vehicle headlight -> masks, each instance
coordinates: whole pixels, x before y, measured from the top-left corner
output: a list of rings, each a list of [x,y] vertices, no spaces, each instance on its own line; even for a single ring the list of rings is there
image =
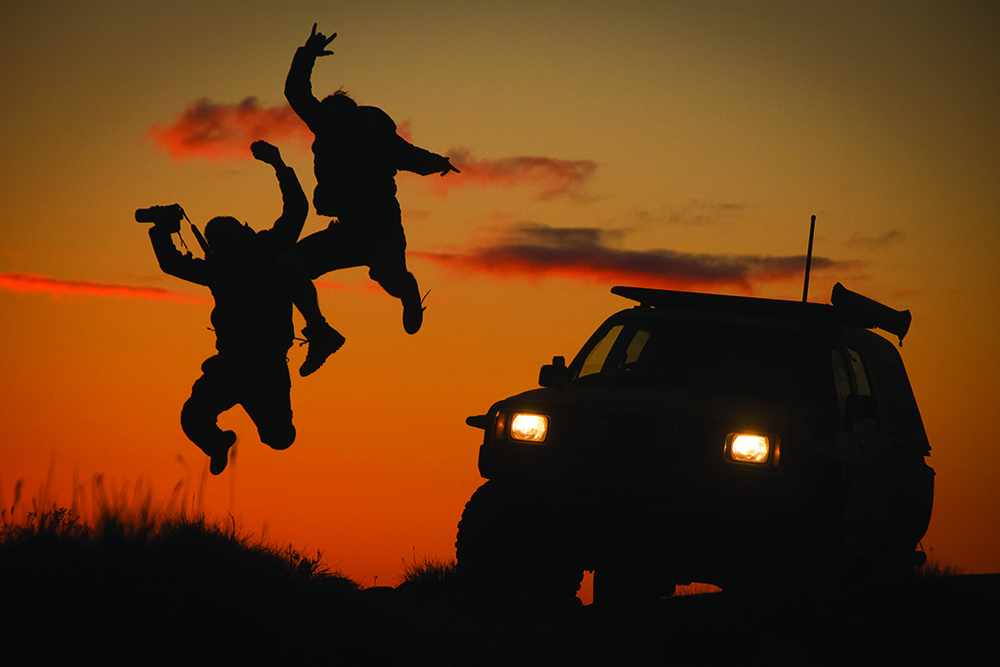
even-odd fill
[[[746,463],[762,464],[768,462],[772,444],[771,438],[765,435],[742,433],[729,434],[727,440],[726,453],[730,459],[737,462]]]
[[[543,415],[524,413],[517,413],[513,415],[510,424],[510,436],[512,440],[523,442],[540,443],[546,440],[548,428],[548,417]]]

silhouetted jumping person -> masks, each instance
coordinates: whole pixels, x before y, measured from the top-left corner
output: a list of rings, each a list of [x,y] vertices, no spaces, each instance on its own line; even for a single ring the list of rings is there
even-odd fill
[[[182,212],[178,206],[154,208],[154,226],[148,231],[161,269],[166,273],[210,288],[216,303],[210,317],[216,334],[216,354],[202,364],[203,375],[196,381],[181,414],[181,425],[186,435],[210,457],[210,471],[216,476],[226,468],[229,450],[236,441],[235,431],[222,431],[217,425],[218,415],[240,403],[257,426],[261,441],[278,451],[288,448],[295,438],[290,401],[290,382],[286,354],[294,338],[292,303],[277,276],[277,261],[298,239],[309,211],[308,201],[293,170],[284,163],[277,148],[260,140],[250,146],[255,158],[274,167],[283,198],[283,212],[270,229],[257,232],[233,217],[223,216],[211,219],[204,230],[208,248],[204,260],[179,252],[169,235],[178,230]]]
[[[312,200],[318,214],[337,218],[326,229],[303,238],[279,263],[279,275],[306,321],[303,333],[309,344],[306,360],[299,370],[304,377],[315,371],[344,343],[344,336],[328,325],[319,308],[316,291],[311,280],[333,270],[359,266],[369,266],[369,276],[387,292],[402,301],[404,331],[413,335],[422,325],[423,307],[417,282],[405,265],[406,242],[396,192],[395,175],[400,169],[424,175],[456,171],[447,158],[411,145],[397,134],[395,122],[379,108],[359,105],[342,90],[319,101],[312,93],[311,74],[316,58],[334,53],[325,49],[334,38],[316,32],[315,23],[310,38],[296,51],[285,83],[285,95],[291,107],[314,133],[314,169],[317,183]]]

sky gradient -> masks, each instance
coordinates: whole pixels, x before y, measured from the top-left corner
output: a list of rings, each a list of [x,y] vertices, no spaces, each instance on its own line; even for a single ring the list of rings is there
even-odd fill
[[[481,481],[475,464],[481,433],[463,423],[496,400],[536,386],[538,368],[556,355],[571,357],[606,316],[630,305],[608,291],[618,284],[800,299],[810,214],[818,217],[809,300],[827,302],[835,282],[914,315],[902,352],[931,443],[937,498],[924,549],[970,572],[1000,572],[1000,451],[989,438],[1000,431],[1000,196],[996,193],[1000,164],[1000,10],[994,2],[893,2],[342,2],[14,2],[0,4],[0,502],[10,508],[18,479],[28,499],[45,488],[63,505],[96,474],[119,487],[142,481],[166,500],[180,481],[212,515],[231,515],[249,531],[313,552],[364,584],[395,582],[412,555],[451,558],[461,508]],[[428,296],[423,330],[411,337],[402,332],[400,305],[355,268],[319,280],[321,306],[348,343],[313,377],[296,376],[305,348],[290,351],[297,442],[286,452],[270,451],[239,408],[219,422],[240,433],[236,460],[222,476],[200,483],[207,460],[179,429],[179,411],[213,346],[208,290],[161,274],[135,208],[178,202],[200,227],[214,215],[232,215],[262,230],[278,217],[281,201],[273,170],[250,157],[249,142],[263,138],[277,145],[309,194],[314,186],[308,132],[284,104],[283,81],[295,50],[313,25],[339,35],[314,69],[313,88],[321,96],[343,86],[361,103],[382,107],[414,144],[453,158],[462,175],[397,177],[410,266]],[[311,212],[303,235],[325,228],[327,220]]]

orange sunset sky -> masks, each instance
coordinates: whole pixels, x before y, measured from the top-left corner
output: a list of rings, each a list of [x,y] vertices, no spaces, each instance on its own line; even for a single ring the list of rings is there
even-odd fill
[[[538,367],[556,355],[571,357],[606,316],[631,305],[608,291],[621,284],[800,299],[810,214],[818,216],[810,300],[826,302],[835,282],[914,315],[902,350],[933,449],[930,463],[937,471],[934,515],[923,547],[968,572],[1000,572],[1000,409],[1000,189],[1000,5],[993,2],[852,1],[504,2],[57,2],[12,0],[0,5],[0,499],[9,509],[18,480],[24,480],[22,505],[45,489],[63,506],[97,473],[116,488],[142,481],[164,503],[181,480],[212,516],[232,517],[248,531],[314,553],[364,584],[395,582],[412,555],[450,558],[463,505],[481,481],[475,464],[482,433],[463,423],[498,399],[536,386]],[[321,306],[348,343],[313,377],[297,377],[305,347],[290,351],[297,441],[284,453],[267,449],[240,408],[224,415],[219,423],[240,433],[235,463],[199,490],[207,458],[180,432],[179,413],[203,360],[214,353],[209,290],[161,274],[135,208],[179,202],[197,225],[226,213],[266,229],[281,211],[274,170],[251,159],[248,144],[259,137],[278,145],[309,194],[315,185],[307,131],[286,108],[282,85],[294,51],[313,25],[340,35],[314,69],[313,88],[321,96],[344,86],[359,102],[384,108],[414,144],[453,158],[462,175],[397,177],[412,270],[429,295],[423,330],[411,338],[402,330],[399,305],[356,268],[326,275],[319,282]],[[328,220],[310,212],[304,235],[325,227]]]

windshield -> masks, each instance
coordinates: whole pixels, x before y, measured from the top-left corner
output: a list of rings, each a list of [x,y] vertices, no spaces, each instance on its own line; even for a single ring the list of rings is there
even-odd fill
[[[597,380],[648,377],[682,388],[715,391],[778,393],[791,390],[796,367],[802,362],[801,351],[802,337],[793,330],[764,326],[689,320],[649,320],[614,324],[605,328],[583,351],[583,362],[574,379]]]

